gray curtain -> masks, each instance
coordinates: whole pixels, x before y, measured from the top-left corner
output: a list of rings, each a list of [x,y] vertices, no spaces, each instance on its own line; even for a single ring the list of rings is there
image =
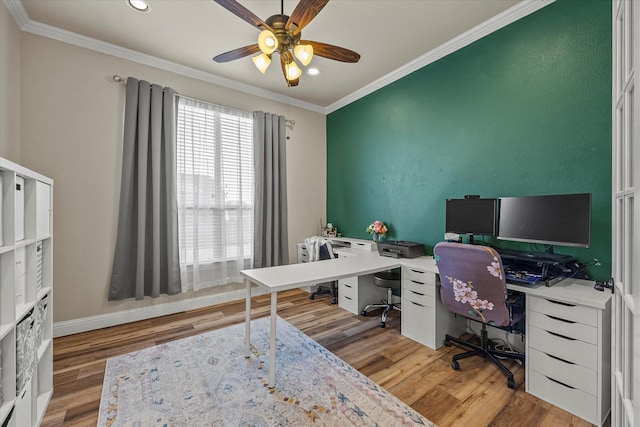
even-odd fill
[[[287,264],[289,263],[287,212],[286,146],[286,128],[285,117],[259,111],[254,113],[255,199],[254,210],[254,268],[266,267]]]
[[[177,98],[174,90],[127,77],[123,148],[122,173],[117,238],[108,300],[131,298],[141,299],[145,296],[157,297],[161,294],[173,295],[181,292],[178,244],[176,183],[176,124]]]

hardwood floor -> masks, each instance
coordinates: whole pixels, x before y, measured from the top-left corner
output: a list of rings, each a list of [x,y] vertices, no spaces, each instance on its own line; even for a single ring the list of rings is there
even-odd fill
[[[506,362],[520,387],[515,391],[507,387],[505,378],[493,365],[478,357],[463,360],[459,371],[450,368],[450,355],[463,351],[458,346],[444,347],[434,351],[400,335],[399,316],[390,318],[385,329],[378,328],[378,312],[373,312],[366,317],[356,316],[329,303],[329,297],[319,297],[312,301],[304,291],[294,290],[278,294],[278,312],[280,316],[392,393],[439,426],[563,426],[583,427],[590,424],[524,392],[524,368],[513,362]],[[104,329],[54,339],[54,394],[43,421],[42,427],[96,426],[106,359],[111,357],[147,347],[239,323],[244,321],[244,300]],[[254,319],[269,315],[269,295],[254,297],[252,315]]]

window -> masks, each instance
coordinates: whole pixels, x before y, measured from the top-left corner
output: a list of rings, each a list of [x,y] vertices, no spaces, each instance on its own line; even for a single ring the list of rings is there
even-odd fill
[[[178,96],[177,136],[177,186],[179,242],[183,291],[241,281],[240,270],[250,268],[252,259],[254,186],[253,161],[253,114]]]

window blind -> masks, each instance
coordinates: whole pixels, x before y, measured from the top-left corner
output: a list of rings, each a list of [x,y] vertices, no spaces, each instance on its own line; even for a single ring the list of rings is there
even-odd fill
[[[239,271],[250,266],[252,256],[254,185],[253,162],[253,118],[252,113],[211,104],[179,96],[177,124],[177,192],[179,216],[179,233],[181,266],[185,270],[187,286],[195,289],[242,280]]]

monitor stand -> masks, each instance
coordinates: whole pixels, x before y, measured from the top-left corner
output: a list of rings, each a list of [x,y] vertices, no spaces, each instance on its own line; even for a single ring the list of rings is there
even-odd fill
[[[550,267],[565,264],[576,259],[571,256],[560,254],[554,254],[552,248],[544,252],[534,252],[496,248],[501,257],[506,270],[511,266],[515,266],[513,271],[530,273],[530,275],[538,278],[537,283],[550,287],[562,280],[565,277],[561,275],[556,275],[550,272]]]

